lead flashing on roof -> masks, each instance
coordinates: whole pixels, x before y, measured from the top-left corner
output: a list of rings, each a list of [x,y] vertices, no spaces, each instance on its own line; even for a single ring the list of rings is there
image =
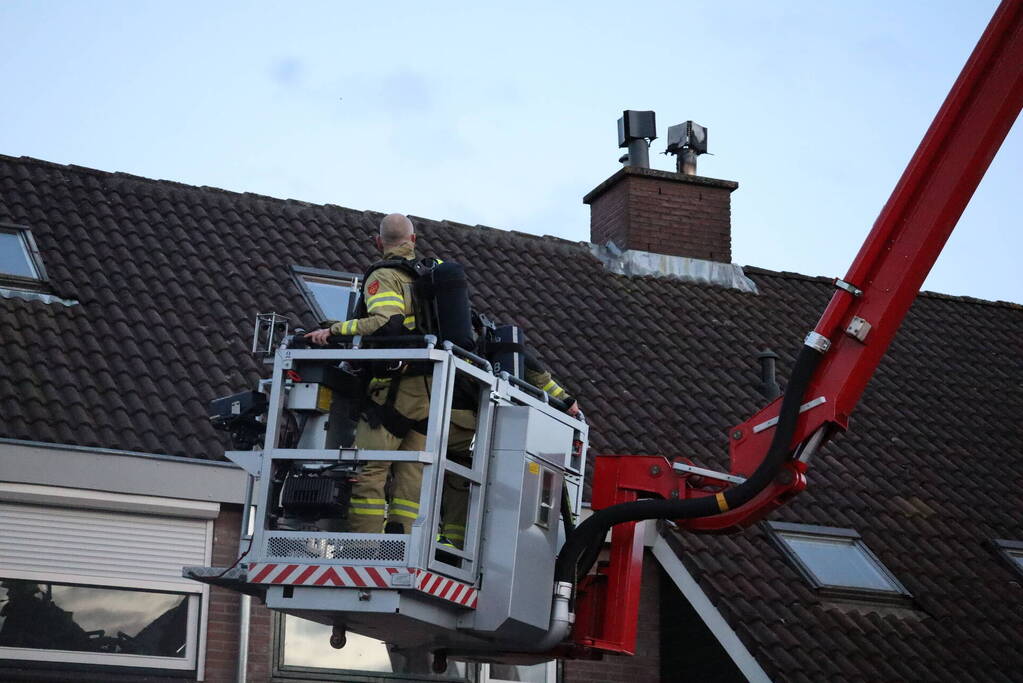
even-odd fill
[[[17,289],[12,289],[0,287],[0,298],[11,299],[18,298],[30,301],[38,301],[47,304],[59,304],[68,307],[79,305],[79,302],[75,300],[65,299],[58,296],[37,291]]]
[[[616,274],[635,277],[665,277],[693,283],[715,285],[758,295],[757,285],[745,275],[741,266],[734,264],[634,250],[620,250],[613,242],[607,245],[589,244],[590,249],[594,256],[603,263],[606,269]]]

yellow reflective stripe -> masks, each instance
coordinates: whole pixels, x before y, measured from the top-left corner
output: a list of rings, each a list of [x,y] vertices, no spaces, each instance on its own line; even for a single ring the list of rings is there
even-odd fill
[[[558,385],[557,382],[552,379],[547,384],[542,387],[542,390],[550,394],[556,398],[560,397],[566,393],[563,388]]]
[[[405,327],[409,329],[414,329],[416,325],[416,319],[414,315],[405,317],[403,322]]]
[[[385,516],[383,509],[370,509],[350,508],[349,513],[353,514],[364,515],[368,515],[377,516],[382,518]]]
[[[396,505],[402,505],[408,507],[412,509],[418,510],[420,506],[418,502],[405,499],[398,498],[394,498],[392,503]]]
[[[367,303],[370,303],[376,300],[387,297],[394,297],[400,300],[403,300],[403,294],[394,290],[386,290],[384,291],[380,291],[372,295],[367,298]]]
[[[393,515],[411,518],[415,520],[418,516],[418,512],[412,512],[400,509],[393,509],[393,508],[389,510],[389,515]]]
[[[388,291],[382,292],[372,296],[367,299],[367,305],[370,309],[383,302],[394,302],[400,305],[404,305],[404,298],[402,294],[394,291]]]
[[[405,302],[392,299],[389,299],[382,302],[374,302],[365,310],[368,312],[374,311],[377,309],[398,309],[405,310]]]
[[[351,506],[351,510],[374,510],[379,513],[384,514],[385,507],[382,505],[361,505],[357,503],[353,503]]]
[[[345,321],[340,324],[340,329],[339,334],[344,335],[353,335],[356,333],[358,320],[348,320],[350,321]]]
[[[353,497],[350,499],[352,503],[379,504],[386,504],[386,499],[384,499]]]

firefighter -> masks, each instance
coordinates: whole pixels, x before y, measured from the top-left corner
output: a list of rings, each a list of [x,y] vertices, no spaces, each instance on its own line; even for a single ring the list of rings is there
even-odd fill
[[[417,372],[406,364],[402,373],[392,377],[375,377],[370,381],[362,415],[356,430],[356,446],[363,449],[416,451],[425,449],[431,375]],[[406,533],[419,515],[422,463],[372,461],[365,464],[352,490],[349,518],[349,530],[360,533]],[[388,325],[399,325],[398,333],[407,333],[416,328],[412,295],[413,275],[399,268],[379,267],[372,270],[362,286],[366,317],[333,323],[330,327],[305,335],[314,344],[325,345],[330,335],[370,335]],[[411,221],[403,214],[389,214],[381,221],[379,235],[373,240],[385,259],[414,260],[416,235]],[[394,476],[390,505],[385,498],[385,487],[389,473]]]
[[[461,549],[464,545],[469,498],[469,485],[467,480],[447,474],[445,478],[441,519],[441,531],[442,543]],[[471,450],[477,415],[474,410],[452,410],[451,427],[449,433],[448,458],[467,467],[471,467]],[[533,351],[527,349],[525,355],[525,380],[566,404],[566,412],[573,417],[580,417],[581,411],[578,402],[566,392],[552,376],[549,370]]]

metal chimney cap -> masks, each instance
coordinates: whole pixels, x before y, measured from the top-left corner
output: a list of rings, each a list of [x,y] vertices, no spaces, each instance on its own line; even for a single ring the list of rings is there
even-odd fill
[[[707,153],[707,128],[691,121],[685,122],[668,128],[666,152],[673,154],[679,154],[685,147],[698,154]]]
[[[656,134],[655,111],[624,110],[622,118],[618,119],[618,128],[619,148],[628,147],[630,141],[647,139],[652,140],[657,138]]]

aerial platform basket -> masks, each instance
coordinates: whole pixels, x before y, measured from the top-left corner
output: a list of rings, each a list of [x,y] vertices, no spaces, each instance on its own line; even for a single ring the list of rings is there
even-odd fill
[[[567,635],[565,623],[552,635],[555,557],[565,538],[562,511],[577,514],[581,503],[588,431],[586,424],[554,407],[547,395],[505,373],[495,375],[487,361],[447,344],[439,349],[433,337],[422,337],[418,348],[305,349],[282,346],[275,353],[272,377],[260,383],[265,399],[248,396],[227,403],[231,417],[254,425],[245,412],[251,402],[266,408],[263,449],[228,451],[226,455],[251,475],[239,553],[245,555],[234,568],[187,567],[185,576],[263,598],[268,608],[335,627],[332,645],[342,645],[345,630],[386,641],[397,649],[445,651],[470,657],[549,650]],[[429,382],[430,412],[424,451],[373,451],[354,448],[351,403],[356,396],[343,397],[337,373],[368,367],[368,363],[432,365],[432,372],[417,379]],[[374,461],[421,463],[423,471],[419,513],[401,533],[366,534],[346,532],[347,495],[363,464]],[[449,460],[447,448],[455,385],[478,395],[475,439],[470,453]],[[446,490],[458,486],[468,494],[463,547],[439,535]]]

